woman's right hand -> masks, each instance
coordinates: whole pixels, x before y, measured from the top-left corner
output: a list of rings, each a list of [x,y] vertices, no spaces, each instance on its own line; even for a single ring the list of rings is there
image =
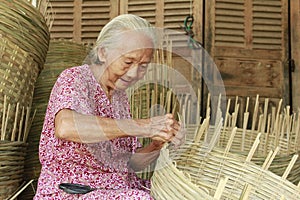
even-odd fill
[[[147,124],[147,126],[146,130],[148,131],[149,137],[150,138],[153,140],[161,141],[164,142],[168,142],[172,140],[172,139],[177,133],[180,129],[180,125],[174,118],[172,114],[165,114],[167,115],[153,117],[149,119],[149,124]]]

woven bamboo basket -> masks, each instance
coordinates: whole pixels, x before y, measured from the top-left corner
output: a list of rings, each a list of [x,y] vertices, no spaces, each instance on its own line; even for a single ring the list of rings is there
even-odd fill
[[[202,196],[199,191],[209,191],[204,195],[212,196],[216,199],[273,199],[288,199],[295,200],[300,198],[300,188],[284,178],[291,168],[287,169],[285,175],[281,177],[267,170],[267,166],[271,159],[266,159],[265,163],[262,167],[250,162],[252,149],[247,157],[240,155],[231,153],[226,149],[218,147],[211,148],[202,142],[198,143],[190,141],[175,151],[171,150],[170,154],[163,152],[159,158],[157,163],[165,163],[168,159],[174,161],[171,165],[169,160],[167,165],[157,165],[158,169],[154,173],[151,179],[153,187],[151,192],[155,199],[168,199],[166,196],[172,199],[209,199]],[[219,186],[222,179],[226,180],[223,185],[223,191],[217,192]],[[170,184],[165,180],[170,180],[171,178],[175,184]],[[166,148],[162,151],[169,151]]]
[[[31,108],[20,107],[20,105],[18,102],[16,108],[12,108],[11,104],[7,102],[6,98],[4,98],[4,106],[2,110],[2,118],[0,138],[0,199],[4,199],[7,197],[12,195],[16,191],[23,181],[24,171],[24,163],[26,151],[27,144],[26,142],[28,135],[29,130],[34,116],[30,116]],[[10,116],[9,113],[14,113],[15,117],[13,123],[13,129],[11,130],[7,129]]]
[[[5,0],[0,0],[0,17],[1,25],[0,27],[1,35],[7,37],[11,41],[19,46],[23,50],[29,54],[31,58],[35,61],[39,70],[43,69],[44,64],[48,48],[50,38],[50,34],[44,17],[30,2],[26,1],[13,0],[9,1]]]
[[[270,108],[267,97],[264,101],[264,106],[261,112],[258,112],[259,108],[258,107],[259,98],[257,95],[255,102],[255,106],[253,112],[253,116],[250,129],[248,126],[249,114],[246,104],[246,112],[242,113],[243,127],[236,129],[235,137],[233,139],[230,151],[238,154],[245,155],[251,148],[257,135],[261,133],[259,146],[254,154],[253,161],[258,164],[262,164],[270,151],[278,151],[269,169],[270,170],[280,176],[284,173],[284,170],[288,165],[294,153],[299,155],[300,149],[300,112],[290,113],[289,105],[281,109],[281,100],[276,107]],[[225,147],[230,139],[233,128],[236,124],[239,104],[236,103],[233,113],[229,114],[228,110],[227,110],[224,122],[218,142],[217,141],[218,146]],[[295,184],[298,184],[300,180],[300,158],[298,157],[291,172],[288,177],[288,179]],[[228,101],[227,109],[229,106],[231,101]],[[267,110],[273,110],[270,112]]]
[[[24,142],[12,141],[14,142],[8,141],[0,141],[0,199],[4,199],[10,196],[19,186],[23,181],[24,164],[25,156],[26,145]]]
[[[10,110],[6,110],[7,112],[7,125],[6,129],[11,133],[13,128],[13,124],[16,116],[14,111],[12,110],[16,108],[17,104],[20,104],[20,108],[24,107],[31,106],[32,98],[34,87],[35,82],[38,75],[38,71],[37,67],[30,68],[36,65],[33,60],[28,53],[21,49],[15,44],[11,42],[6,37],[0,37],[0,57],[1,61],[0,66],[0,93],[3,95],[0,95],[0,108],[3,110],[0,112],[4,112],[4,105],[6,100],[11,105]],[[10,135],[6,134],[6,139],[10,139]],[[2,116],[1,118],[2,122],[3,120]]]

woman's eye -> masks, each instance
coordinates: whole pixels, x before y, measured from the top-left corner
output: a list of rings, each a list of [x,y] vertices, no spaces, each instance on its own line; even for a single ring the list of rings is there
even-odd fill
[[[142,70],[146,70],[148,66],[149,65],[144,64],[146,65],[140,65],[139,69],[140,68]]]
[[[134,62],[131,61],[125,61],[125,64],[130,65]]]

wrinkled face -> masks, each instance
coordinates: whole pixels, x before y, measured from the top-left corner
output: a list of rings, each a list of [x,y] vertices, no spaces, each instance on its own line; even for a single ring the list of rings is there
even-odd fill
[[[115,83],[116,88],[119,90],[124,90],[135,83],[142,78],[143,78],[147,70],[148,65],[151,61],[153,49],[140,49],[125,54],[121,56],[118,60],[118,66],[122,66],[121,67],[117,67],[123,72],[123,74],[120,78],[119,77]]]
[[[106,71],[108,75],[108,80],[112,82],[117,90],[124,90],[135,83],[142,78],[145,74],[147,70],[148,65],[151,61],[153,54],[153,44],[151,40],[147,36],[136,33],[131,34],[123,36],[123,42],[120,46],[113,50],[108,50],[105,59],[108,64]]]

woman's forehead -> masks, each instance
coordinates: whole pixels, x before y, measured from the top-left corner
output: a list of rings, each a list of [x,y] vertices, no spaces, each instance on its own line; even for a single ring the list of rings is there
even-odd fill
[[[130,31],[132,32],[126,32],[123,34],[121,34],[121,38],[120,38],[122,42],[121,46],[124,51],[126,52],[130,52],[138,49],[153,48],[154,48],[153,41],[149,36],[142,32],[134,32]]]
[[[137,61],[143,60],[145,62],[149,61],[149,63],[151,59],[153,54],[153,49],[151,48],[143,48],[145,49],[141,49],[133,50],[134,51],[124,53],[122,56],[124,58],[132,60]]]

